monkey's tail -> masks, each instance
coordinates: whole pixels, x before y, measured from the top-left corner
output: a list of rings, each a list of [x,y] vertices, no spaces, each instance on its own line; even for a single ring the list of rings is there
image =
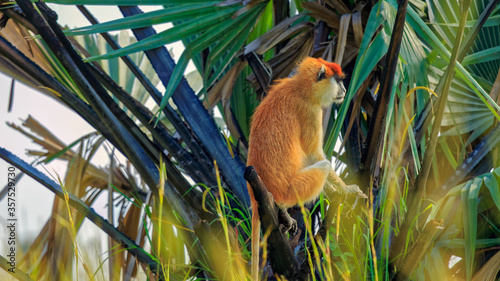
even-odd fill
[[[259,281],[259,255],[260,233],[260,224],[261,224],[259,215],[258,210],[257,202],[252,198],[252,229],[251,252],[251,275],[252,281]]]

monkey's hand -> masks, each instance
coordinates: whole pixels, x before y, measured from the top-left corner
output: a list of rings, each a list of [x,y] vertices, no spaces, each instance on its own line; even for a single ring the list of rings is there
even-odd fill
[[[349,197],[354,195],[355,196],[359,198],[364,198],[364,199],[368,198],[360,189],[357,185],[346,185],[338,175],[332,170],[329,174],[327,179],[328,185],[332,186],[333,190],[334,190],[338,193],[343,196]]]
[[[346,196],[350,196],[354,195],[358,197],[359,198],[368,198],[367,195],[364,194],[357,185],[347,185],[342,188],[344,190],[340,191],[346,195]]]

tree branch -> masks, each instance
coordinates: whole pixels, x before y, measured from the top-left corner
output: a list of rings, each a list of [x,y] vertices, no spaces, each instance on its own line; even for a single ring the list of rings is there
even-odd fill
[[[264,234],[265,233],[270,230],[270,233],[268,239],[269,257],[272,268],[275,273],[279,275],[283,275],[289,279],[296,278],[298,271],[299,265],[287,240],[281,232],[277,212],[274,200],[255,170],[251,165],[245,169],[244,177],[250,185],[253,191],[255,199],[257,202],[259,215],[261,222],[261,228]]]

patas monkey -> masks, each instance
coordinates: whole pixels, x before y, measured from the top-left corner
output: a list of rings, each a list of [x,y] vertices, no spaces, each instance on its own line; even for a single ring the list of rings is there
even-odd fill
[[[344,99],[345,89],[342,83],[343,74],[341,68],[338,64],[328,62],[322,59],[307,57],[298,66],[295,74],[291,77],[278,80],[276,84],[270,87],[268,94],[256,109],[252,118],[249,145],[247,166],[253,166],[269,191],[273,196],[276,203],[281,209],[285,210],[296,205],[300,202],[308,203],[316,199],[324,188],[345,193],[352,192],[356,194],[363,194],[357,186],[346,186],[333,170],[323,151],[322,108],[334,103],[341,103]],[[260,221],[257,206],[251,187],[248,186],[252,207],[252,280],[258,280],[258,260],[260,232]]]

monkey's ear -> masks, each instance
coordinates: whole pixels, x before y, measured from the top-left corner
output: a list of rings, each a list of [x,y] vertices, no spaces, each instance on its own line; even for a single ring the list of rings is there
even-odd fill
[[[326,69],[324,65],[322,65],[317,77],[317,80],[318,82],[325,78],[326,78]]]

